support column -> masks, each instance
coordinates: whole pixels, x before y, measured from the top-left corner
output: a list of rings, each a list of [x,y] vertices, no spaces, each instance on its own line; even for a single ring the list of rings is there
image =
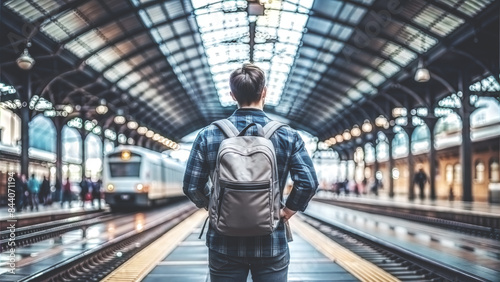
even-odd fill
[[[403,128],[404,130],[407,134],[409,142],[408,145],[408,176],[409,174],[408,181],[408,196],[410,201],[414,200],[415,198],[414,184],[416,184],[413,182],[415,171],[415,164],[414,157],[412,151],[412,135],[416,127],[411,124],[411,116],[409,116],[408,119],[408,125]]]
[[[25,175],[27,180],[29,177],[28,173],[29,171],[29,128],[30,116],[29,103],[32,95],[31,90],[31,75],[29,70],[26,75],[26,79],[25,88],[20,94],[21,102],[22,105],[20,110],[21,126],[21,163],[20,161],[21,169],[21,174]]]
[[[84,180],[86,176],[86,168],[85,164],[86,160],[85,143],[86,135],[85,130],[83,127],[80,132],[82,142],[81,145],[81,157],[82,161],[81,166],[81,174],[82,180]]]
[[[372,145],[373,143],[374,151],[374,172],[373,174],[376,179],[376,174],[379,169],[379,164],[377,155],[377,139],[374,139]]]
[[[57,116],[54,119],[54,123],[56,130],[56,180],[55,189],[56,187],[55,197],[54,201],[59,201],[61,198],[62,185],[63,181],[62,170],[62,131],[64,124],[64,122],[63,117]]]
[[[428,156],[429,162],[429,173],[430,195],[430,200],[436,200],[436,177],[437,171],[436,160],[435,137],[434,133],[436,124],[437,124],[438,118],[431,114],[426,117],[421,117],[426,123],[429,129],[430,133],[430,147]]]
[[[462,101],[462,106],[459,110],[462,121],[462,143],[460,149],[460,157],[462,168],[463,201],[473,202],[472,185],[472,146],[470,126],[470,116],[475,109],[470,103],[470,91],[468,87],[464,87],[464,83],[461,79],[459,88],[462,92],[461,103]],[[465,85],[469,85],[468,83]]]
[[[384,132],[388,140],[389,162],[388,170],[389,178],[389,198],[393,198],[395,194],[394,191],[394,180],[392,175],[392,171],[394,167],[394,160],[392,152],[392,142],[394,138],[395,134],[395,133],[391,131],[386,131],[388,132]]]

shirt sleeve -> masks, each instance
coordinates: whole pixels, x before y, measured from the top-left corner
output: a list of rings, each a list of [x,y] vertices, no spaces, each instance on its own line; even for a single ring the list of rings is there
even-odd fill
[[[287,199],[286,206],[290,209],[296,211],[304,211],[306,208],[310,200],[316,192],[318,186],[319,186],[315,170],[311,159],[305,148],[305,145],[301,137],[296,133],[296,141],[290,164],[290,173],[293,184],[293,188]]]
[[[183,193],[198,207],[207,209],[209,200],[210,190],[207,184],[209,176],[209,165],[207,160],[206,145],[206,139],[204,135],[205,130],[201,130],[195,140],[187,164],[183,182]]]

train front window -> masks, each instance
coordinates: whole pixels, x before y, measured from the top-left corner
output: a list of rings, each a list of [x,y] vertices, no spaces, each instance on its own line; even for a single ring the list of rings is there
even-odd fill
[[[110,173],[112,177],[139,177],[140,173],[140,162],[129,162],[125,163],[121,162],[116,162],[118,163],[109,163]]]

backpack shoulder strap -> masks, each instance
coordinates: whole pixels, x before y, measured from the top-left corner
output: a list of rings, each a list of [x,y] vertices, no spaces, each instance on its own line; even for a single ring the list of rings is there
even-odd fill
[[[264,133],[264,137],[268,139],[273,135],[275,131],[284,126],[288,126],[286,124],[276,121],[273,120],[266,124],[263,129]]]
[[[215,121],[212,124],[216,125],[228,138],[233,137],[235,137],[240,133],[236,127],[227,119],[223,119]]]

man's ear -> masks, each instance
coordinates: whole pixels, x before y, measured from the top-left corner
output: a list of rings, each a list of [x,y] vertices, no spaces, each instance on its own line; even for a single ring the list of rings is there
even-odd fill
[[[264,87],[261,94],[261,98],[262,104],[265,104],[265,100],[267,92],[267,88],[265,85]]]
[[[237,101],[233,93],[230,91],[230,94],[233,100],[237,102]]]

